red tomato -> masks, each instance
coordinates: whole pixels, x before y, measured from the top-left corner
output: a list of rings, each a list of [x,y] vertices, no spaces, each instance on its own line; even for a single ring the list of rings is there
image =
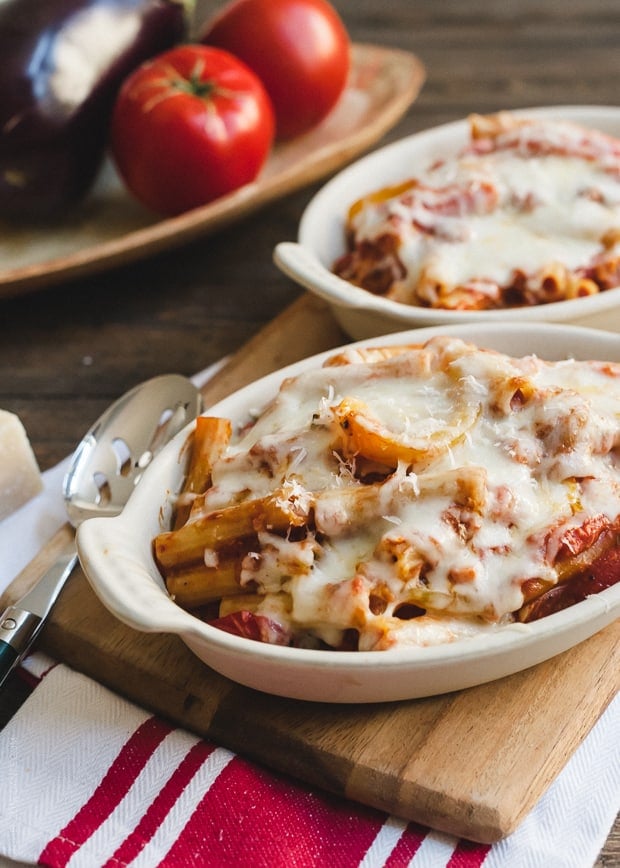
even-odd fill
[[[335,105],[346,84],[350,62],[349,39],[346,29],[334,8],[325,0],[234,0],[217,15],[201,35],[201,42],[226,49],[245,62],[262,80],[275,108],[277,137],[282,139],[299,135],[319,123]]]
[[[273,108],[261,82],[242,62],[221,50],[200,45],[184,45],[168,51],[145,63],[128,78],[121,89],[115,106],[111,128],[111,151],[119,171],[129,189],[148,208],[161,214],[172,215],[200,206],[228,193],[255,179],[268,156],[274,137]]]

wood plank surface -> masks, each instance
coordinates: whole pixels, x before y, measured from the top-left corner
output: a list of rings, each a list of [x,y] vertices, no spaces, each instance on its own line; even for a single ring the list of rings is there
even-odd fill
[[[558,658],[500,681],[448,695],[419,700],[354,707],[301,702],[268,696],[232,683],[200,663],[176,637],[138,634],[116,620],[100,604],[80,571],[65,589],[40,642],[45,651],[121,694],[195,732],[287,774],[375,808],[480,842],[494,842],[512,831],[558,773],[620,687],[620,627],[617,623]],[[293,304],[241,349],[202,391],[208,405],[262,374],[341,343],[344,337],[323,305],[307,295]],[[63,526],[52,542],[8,590],[8,603],[18,597],[41,573],[46,561],[72,541],[72,529]]]

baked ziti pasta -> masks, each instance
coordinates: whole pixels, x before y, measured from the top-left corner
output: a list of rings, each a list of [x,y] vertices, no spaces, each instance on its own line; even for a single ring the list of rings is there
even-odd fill
[[[264,641],[303,647],[362,650],[443,643],[543,617],[616,583],[620,574],[620,363],[569,360],[550,363],[534,356],[515,358],[449,337],[436,337],[421,345],[345,350],[320,366],[285,381],[269,405],[239,431],[225,419],[200,418],[194,434],[187,481],[177,500],[178,521],[154,539],[154,555],[173,600],[218,627]]]
[[[534,117],[520,118],[507,113],[469,118],[470,142],[460,154],[435,161],[398,185],[377,190],[350,205],[346,222],[347,252],[333,265],[336,274],[361,288],[405,304],[448,310],[479,310],[545,304],[595,294],[620,285],[620,142],[605,134],[567,122]]]

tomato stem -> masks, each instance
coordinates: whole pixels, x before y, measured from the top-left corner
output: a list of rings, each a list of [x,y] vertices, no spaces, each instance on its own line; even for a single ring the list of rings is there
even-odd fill
[[[195,96],[207,102],[212,96],[218,96],[233,99],[239,97],[241,92],[222,87],[211,77],[203,81],[204,67],[204,63],[201,58],[196,63],[188,78],[178,75],[171,77],[170,86],[178,92],[186,93]]]

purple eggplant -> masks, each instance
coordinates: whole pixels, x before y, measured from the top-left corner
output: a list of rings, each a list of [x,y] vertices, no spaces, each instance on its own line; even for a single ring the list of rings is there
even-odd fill
[[[2,69],[0,80],[0,218],[19,220],[44,220],[64,213],[87,194],[96,178],[106,150],[109,123],[116,95],[124,79],[142,62],[181,41],[187,34],[188,14],[185,0],[0,0],[0,54]]]

